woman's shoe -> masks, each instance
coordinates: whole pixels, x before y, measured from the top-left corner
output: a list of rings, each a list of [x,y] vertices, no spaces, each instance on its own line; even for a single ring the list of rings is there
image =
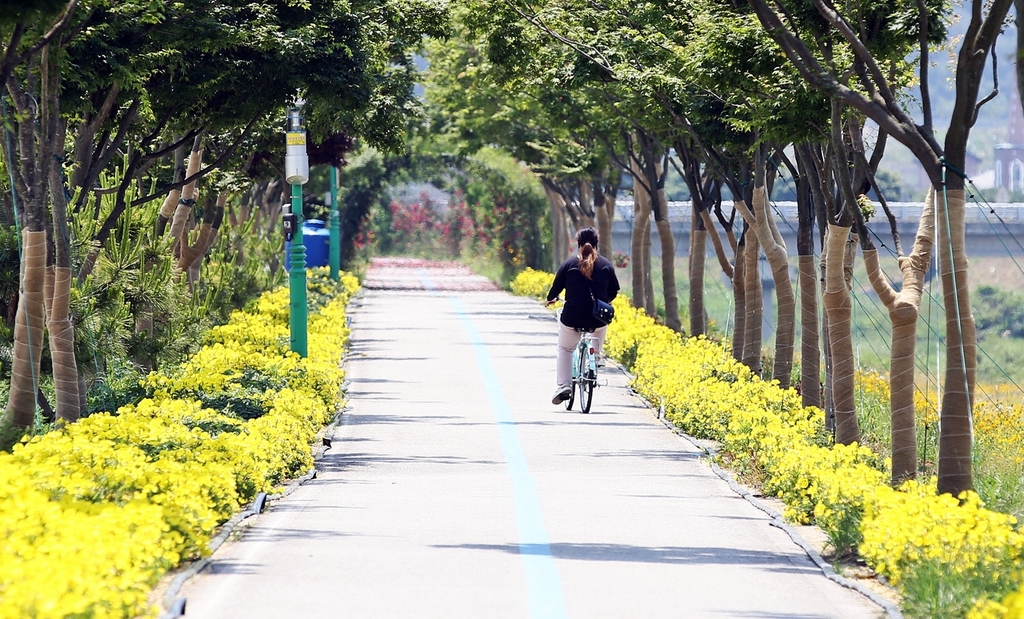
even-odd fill
[[[560,404],[569,398],[572,392],[570,385],[562,385],[557,388],[552,399],[552,402],[555,406]]]

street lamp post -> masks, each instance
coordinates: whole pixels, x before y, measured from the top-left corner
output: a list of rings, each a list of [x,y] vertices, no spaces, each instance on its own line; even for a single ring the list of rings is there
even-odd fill
[[[307,330],[308,314],[306,282],[306,255],[302,231],[302,185],[309,181],[308,157],[306,151],[306,133],[302,127],[299,107],[293,107],[288,112],[288,126],[286,134],[285,180],[291,185],[291,232],[289,280],[290,298],[290,349],[303,357],[307,357]]]
[[[338,180],[339,168],[333,165],[330,170],[330,223],[329,254],[330,276],[332,280],[339,281],[341,241],[340,211],[338,201]]]

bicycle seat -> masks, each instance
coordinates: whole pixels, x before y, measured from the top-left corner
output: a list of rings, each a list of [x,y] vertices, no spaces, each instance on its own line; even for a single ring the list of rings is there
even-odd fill
[[[596,329],[592,328],[580,327],[574,327],[574,331],[582,333],[594,333]]]

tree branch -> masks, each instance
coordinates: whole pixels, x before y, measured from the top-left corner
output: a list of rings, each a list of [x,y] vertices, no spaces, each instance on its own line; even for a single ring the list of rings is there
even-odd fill
[[[129,204],[134,207],[164,196],[171,190],[183,187],[204,177],[214,170],[220,168],[226,159],[231,156],[245,138],[262,115],[257,113],[249,122],[237,138],[213,163],[181,181],[169,183],[159,188],[153,193],[134,200]],[[145,157],[152,157],[151,154]]]
[[[6,83],[8,78],[14,67],[18,63],[17,48],[27,28],[27,24],[23,23],[17,23],[14,27],[4,53],[2,60],[0,60],[0,88]]]
[[[59,34],[68,26],[79,3],[79,0],[70,0],[59,18],[39,40],[16,58],[15,65],[27,58],[33,55],[46,46]]]
[[[996,53],[995,44],[993,43],[991,50],[993,79],[993,90],[984,98],[979,101],[976,105],[969,126],[973,127],[976,123],[981,107],[995,98],[999,92],[998,71],[997,67],[998,61],[998,57]]]
[[[858,59],[864,63],[873,79],[875,86],[885,102],[887,108],[896,114],[903,109],[898,105],[885,77],[871,53],[842,16],[830,4],[826,4],[826,0],[813,0],[814,5],[822,15],[843,37],[851,47]]]
[[[75,158],[77,165],[71,179],[71,187],[81,187],[92,168],[93,158],[89,153],[94,138],[99,129],[113,111],[120,88],[119,82],[115,80],[96,114],[91,119],[87,116],[83,120],[75,140]],[[87,166],[86,157],[90,158]]]
[[[933,133],[933,120],[929,78],[929,62],[930,64],[928,37],[928,10],[924,0],[917,0],[920,23],[919,27],[920,67],[919,72],[924,124],[923,126],[927,132]]]

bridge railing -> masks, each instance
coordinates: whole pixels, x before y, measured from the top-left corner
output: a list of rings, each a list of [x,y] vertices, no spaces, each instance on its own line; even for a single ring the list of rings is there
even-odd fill
[[[1007,224],[1024,224],[1024,203],[999,203],[980,207],[968,202],[965,213],[965,223],[976,223],[997,222],[996,216]],[[923,202],[895,202],[888,205],[898,222],[918,222],[923,211]],[[669,201],[668,206],[669,220],[677,222],[689,222],[692,217],[692,204],[688,201]],[[771,202],[777,220],[796,222],[798,216],[796,202],[781,201],[783,202]],[[631,222],[633,215],[633,200],[616,200],[616,219]],[[876,213],[872,219],[876,223],[885,221],[885,214],[880,205],[876,203]]]

